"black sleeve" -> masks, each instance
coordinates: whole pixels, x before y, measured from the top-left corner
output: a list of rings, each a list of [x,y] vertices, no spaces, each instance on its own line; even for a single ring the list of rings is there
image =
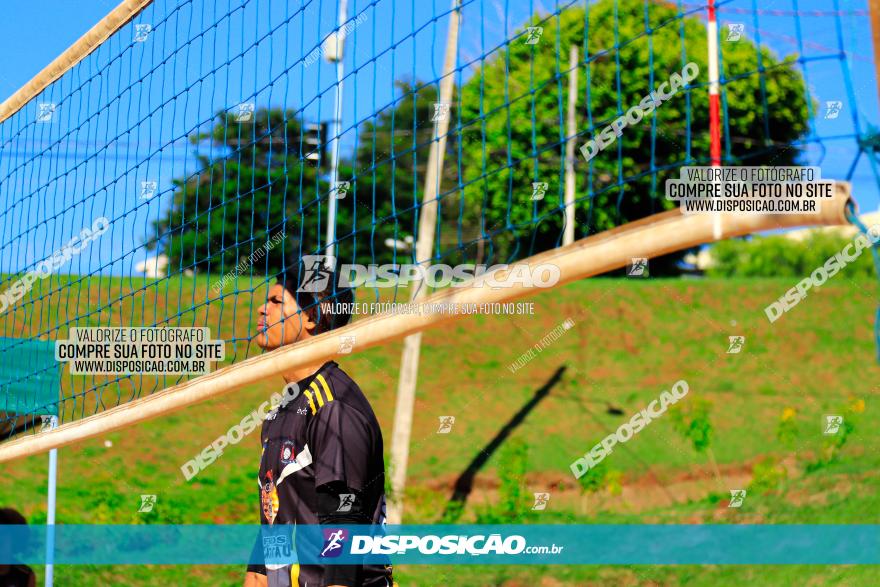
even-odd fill
[[[247,573],[251,572],[266,575],[267,573],[265,565],[262,561],[264,560],[264,554],[262,546],[262,537],[258,535],[250,556],[250,561],[247,567]]]
[[[368,470],[372,449],[372,438],[366,420],[359,411],[338,400],[328,403],[320,408],[308,424],[307,433],[307,441],[312,451],[316,488],[331,483],[338,482],[358,492],[363,491],[367,482]]]
[[[341,525],[370,524],[370,517],[364,513],[362,496],[353,489],[340,482],[334,482],[317,487],[318,517],[320,524],[337,526]],[[349,587],[355,587],[361,584],[362,562],[358,561],[350,565],[326,565],[324,569],[324,585],[339,585]]]
[[[264,575],[268,575],[264,562],[265,558],[262,540],[262,527],[256,538],[250,557],[246,572],[252,572]],[[269,524],[264,515],[262,507],[259,507],[259,516],[261,527]]]
[[[312,448],[319,523],[323,525],[338,525],[371,524],[370,514],[364,512],[362,492],[369,481],[368,474],[373,441],[366,419],[358,410],[336,399],[321,407],[309,423],[306,433],[308,445]],[[349,565],[325,565],[323,585],[338,585],[354,587],[362,583],[363,566],[361,560]]]

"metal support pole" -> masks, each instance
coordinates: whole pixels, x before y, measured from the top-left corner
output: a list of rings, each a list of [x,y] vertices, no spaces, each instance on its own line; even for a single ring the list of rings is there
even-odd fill
[[[46,546],[45,587],[52,587],[53,583],[53,575],[54,567],[53,563],[55,535],[56,491],[57,471],[57,449],[53,448],[49,452],[48,486],[47,491],[47,537]],[[50,429],[55,429],[58,425],[58,417],[53,415],[50,421]]]
[[[391,447],[390,466],[392,493],[387,510],[387,523],[402,524],[403,502],[418,371],[421,336],[421,332],[405,337],[401,363]],[[430,261],[434,240],[438,207],[438,198],[450,116],[437,118],[434,129],[434,139],[431,144],[426,169],[424,195],[420,213],[418,237],[416,243],[416,263],[426,263]],[[443,72],[440,85],[439,102],[449,104],[452,100],[460,18],[460,0],[452,1]],[[418,278],[412,289],[411,301],[417,301],[426,294],[424,284]]]
[[[575,232],[575,191],[576,187],[574,171],[575,145],[577,131],[575,113],[576,115],[579,56],[579,49],[577,45],[573,45],[570,50],[569,90],[568,95],[567,128],[567,134],[565,170],[565,226],[563,236],[563,245],[568,245],[574,242]]]
[[[344,57],[343,48],[345,35],[342,31],[347,19],[347,0],[339,0],[338,27],[333,40],[336,44],[335,58],[337,82],[335,89],[335,97],[334,114],[331,133],[333,138],[330,147],[330,195],[328,203],[328,213],[326,239],[327,244],[326,255],[330,258],[335,257],[335,233],[337,202],[339,143],[341,127],[344,69]]]

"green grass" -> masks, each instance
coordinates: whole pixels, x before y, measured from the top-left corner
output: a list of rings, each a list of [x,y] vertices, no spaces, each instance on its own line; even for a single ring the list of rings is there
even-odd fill
[[[843,275],[816,291],[771,326],[762,309],[793,285],[789,279],[673,280],[592,279],[534,296],[535,316],[465,318],[424,335],[411,449],[406,522],[438,523],[457,477],[561,367],[565,369],[557,383],[511,430],[503,445],[525,445],[526,475],[521,479],[522,499],[512,505],[529,521],[560,523],[880,523],[880,462],[875,351],[872,340],[875,282],[851,281]],[[254,484],[260,451],[256,433],[226,451],[220,460],[187,484],[178,467],[237,422],[282,384],[280,378],[255,385],[188,410],[59,451],[58,523],[256,523],[258,503]],[[743,585],[875,585],[880,579],[875,567],[776,566],[649,567],[401,566],[395,571],[400,585]],[[571,475],[569,464],[680,378],[688,381],[691,393],[680,403],[703,400],[710,402],[711,452],[699,452],[677,431],[667,413],[605,459],[604,467],[620,476],[620,488],[584,494]],[[240,585],[241,566],[167,567],[100,566],[56,568],[57,585]],[[400,341],[344,359],[341,364],[360,384],[373,404],[389,443],[401,345]],[[161,295],[127,279],[109,284],[119,293],[136,292],[112,316],[111,324],[154,322],[156,316],[188,306],[211,286],[205,278],[163,285]],[[16,506],[33,524],[45,522],[46,456],[42,455],[3,465],[0,504]],[[236,295],[186,316],[182,324],[221,324],[220,338],[243,338],[249,330],[255,308],[250,295]],[[499,479],[507,477],[501,449],[480,469],[460,521],[467,523],[506,498],[498,493]],[[741,509],[726,508],[726,491],[752,482],[753,468],[763,460],[785,468],[785,478],[765,492],[751,491]],[[822,414],[845,412],[854,429],[829,462],[820,427]],[[567,317],[576,325],[513,375],[506,367]],[[543,513],[529,512],[532,491],[551,491],[550,507]],[[159,496],[154,513],[136,513],[143,492]],[[39,316],[59,316],[65,300],[49,297]],[[741,354],[726,354],[729,335],[747,336]],[[457,417],[451,434],[436,435],[439,415]],[[794,410],[787,438],[777,434],[784,410]],[[80,292],[70,297],[68,313],[96,296]],[[609,414],[611,405],[624,415]]]

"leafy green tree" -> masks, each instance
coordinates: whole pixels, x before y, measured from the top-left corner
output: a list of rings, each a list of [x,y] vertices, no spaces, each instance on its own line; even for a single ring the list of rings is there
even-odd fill
[[[531,25],[544,27],[538,44],[525,44],[523,34],[489,59],[461,90],[462,164],[470,224],[479,224],[501,260],[557,246],[563,225],[564,163],[569,47],[578,46],[589,65],[579,67],[577,116],[578,148],[692,61],[700,70],[694,90],[679,93],[656,108],[653,114],[623,130],[617,141],[587,163],[582,154],[575,154],[576,197],[583,198],[576,206],[577,235],[598,232],[674,206],[664,198],[665,179],[678,176],[677,166],[709,163],[707,72],[706,26],[696,17],[681,17],[673,3],[645,3],[640,0],[602,0],[590,7],[588,18],[583,8],[571,7],[544,23],[536,15]],[[799,151],[791,146],[807,129],[808,111],[805,84],[791,57],[781,61],[764,48],[759,49],[746,39],[724,45],[725,138],[733,163],[792,165]],[[548,182],[545,199],[531,202],[532,182]],[[652,260],[652,274],[665,272],[662,265]]]
[[[362,263],[409,263],[413,245],[396,249],[386,246],[386,239],[392,239],[402,244],[409,238],[414,242],[416,237],[430,147],[434,137],[434,104],[440,101],[436,85],[425,85],[420,82],[397,81],[397,94],[394,104],[378,113],[373,120],[366,122],[360,127],[354,165],[357,171],[352,183],[351,214],[357,217],[356,244],[350,251]],[[457,231],[448,229],[457,225],[460,199],[455,188],[457,181],[457,137],[450,131],[446,147],[440,193],[440,214],[443,228],[434,240],[441,251],[455,251]]]
[[[558,245],[561,232],[565,105],[563,101],[567,64],[557,63],[571,45],[586,46],[589,65],[580,69],[578,123],[582,144],[692,60],[705,72],[705,26],[696,18],[679,19],[675,7],[652,3],[648,9],[638,0],[603,0],[591,7],[587,18],[582,8],[564,9],[535,46],[514,40],[506,51],[487,59],[477,75],[470,78],[455,97],[440,196],[440,226],[435,248],[446,261],[502,262]],[[258,263],[273,271],[299,254],[320,251],[325,244],[327,202],[331,193],[325,156],[319,169],[308,162],[302,122],[292,110],[261,109],[250,122],[236,122],[229,112],[218,113],[214,128],[192,140],[211,149],[198,157],[200,169],[193,177],[176,179],[172,206],[156,224],[159,248],[170,257],[171,267],[216,273],[228,271],[283,230],[287,235],[284,247],[275,247]],[[340,180],[351,182],[346,197],[337,201],[337,254],[343,262],[408,262],[412,247],[389,248],[385,241],[415,238],[433,126],[437,86],[399,81],[397,100],[361,127],[353,161],[340,161]],[[662,196],[664,180],[674,174],[676,165],[706,163],[708,151],[708,103],[704,85],[661,104],[649,120],[628,127],[615,144],[587,164],[579,154],[575,159],[577,194],[590,196],[577,204],[576,219],[581,234],[600,231],[671,206]],[[745,40],[724,45],[726,116],[731,158],[751,164],[793,164],[798,152],[789,146],[806,130],[807,92],[791,61],[779,61],[765,49],[760,49],[762,74],[757,74],[759,49]],[[549,183],[544,201],[531,201],[533,180]],[[651,274],[664,274],[664,263],[654,259]]]
[[[228,271],[280,233],[286,233],[284,244],[270,248],[259,264],[274,273],[296,260],[290,253],[315,252],[325,229],[325,207],[320,198],[326,199],[330,187],[318,176],[318,170],[306,157],[315,147],[305,142],[302,123],[292,110],[260,109],[253,113],[251,121],[237,122],[236,113],[220,112],[210,132],[191,137],[192,143],[209,148],[209,152],[197,155],[200,170],[187,179],[175,179],[172,205],[155,224],[160,239],[157,244],[169,258],[170,267],[217,274]]]
[[[307,142],[302,122],[293,110],[259,109],[248,122],[238,122],[234,113],[220,112],[211,130],[191,139],[210,153],[197,155],[200,171],[188,179],[176,179],[172,206],[156,224],[160,248],[169,257],[172,268],[219,273],[229,271],[280,232],[287,234],[283,246],[273,247],[258,264],[274,273],[304,254],[320,252],[325,245],[328,199],[337,193],[329,183],[329,166],[325,150]],[[409,262],[412,249],[405,246],[408,237],[415,238],[423,194],[424,178],[434,131],[434,104],[439,100],[436,86],[400,81],[396,102],[360,128],[354,161],[340,160],[339,181],[349,181],[348,191],[337,202],[336,253],[342,262],[371,263]],[[446,162],[441,190],[441,221],[446,227],[457,223],[459,198],[456,191],[456,138],[452,134],[447,142]],[[456,251],[458,230],[442,231],[437,242],[441,250]],[[388,238],[405,245],[399,248],[388,247]],[[310,161],[309,155],[320,156],[320,166]]]

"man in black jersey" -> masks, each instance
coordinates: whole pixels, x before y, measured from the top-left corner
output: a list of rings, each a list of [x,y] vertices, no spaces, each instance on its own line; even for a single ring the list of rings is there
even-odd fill
[[[262,454],[259,472],[260,519],[262,525],[317,525],[384,524],[385,512],[383,440],[379,425],[369,403],[356,383],[333,360],[323,364],[295,369],[282,375],[287,383],[283,403],[267,414],[261,433]],[[351,291],[335,291],[335,279],[329,279],[321,291],[309,291],[302,266],[278,276],[277,283],[270,288],[267,300],[258,310],[256,343],[264,350],[273,350],[343,326],[350,320],[350,314],[333,314],[333,302],[346,303],[351,301]],[[249,564],[244,587],[272,587],[393,586],[391,565],[294,565]],[[255,551],[264,549],[266,539],[255,544]]]

